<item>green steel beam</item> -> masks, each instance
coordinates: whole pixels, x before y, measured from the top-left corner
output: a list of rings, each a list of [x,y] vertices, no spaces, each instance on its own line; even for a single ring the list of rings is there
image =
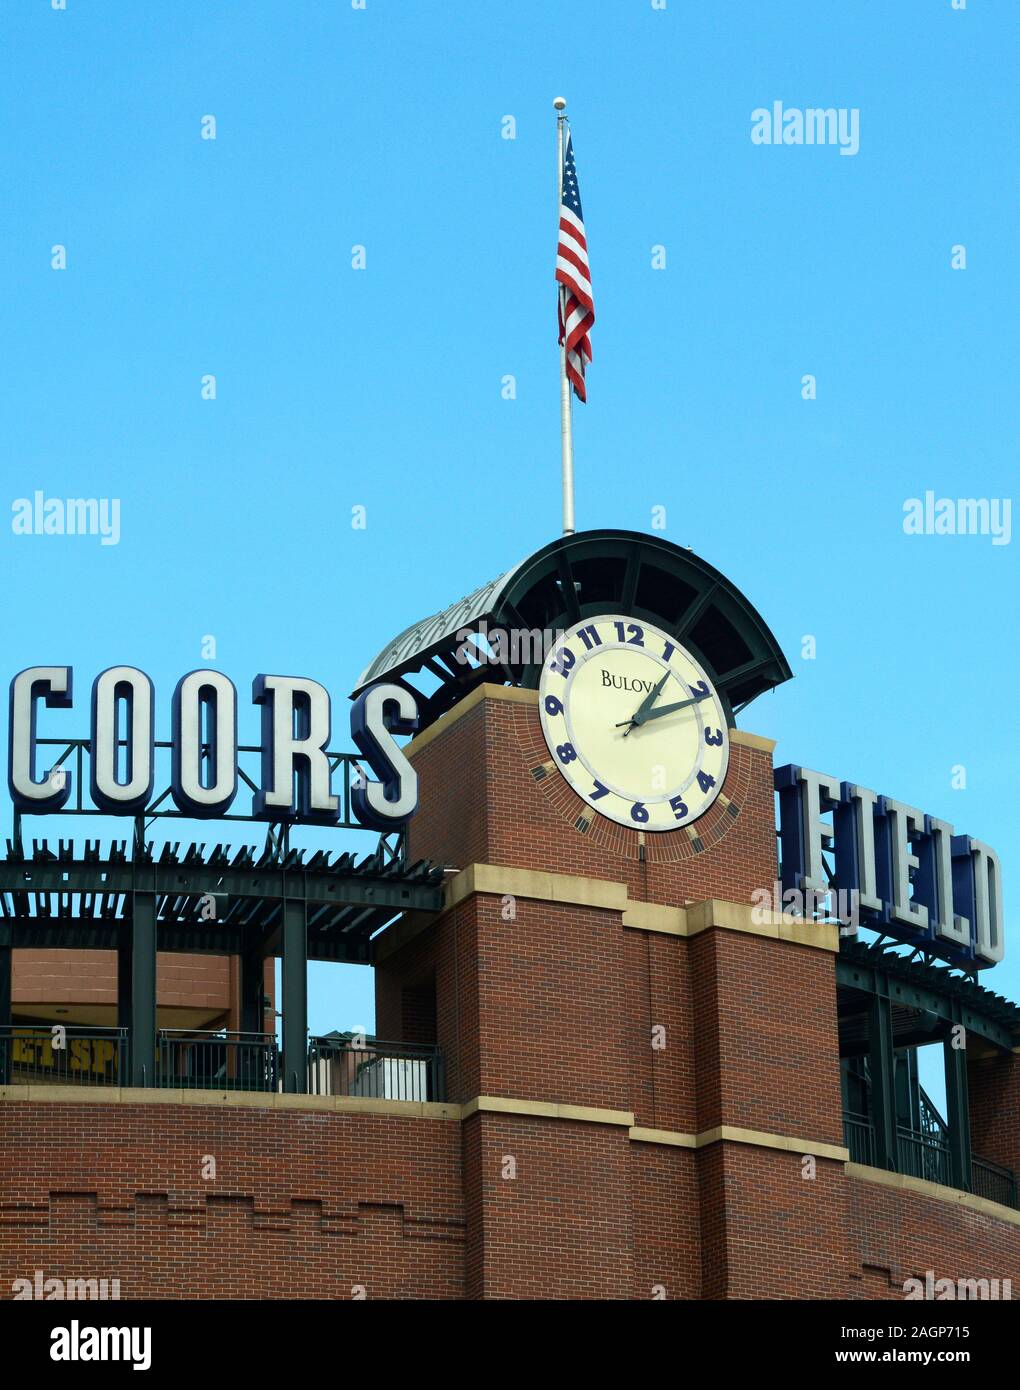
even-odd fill
[[[972,1187],[972,1164],[967,1059],[966,1046],[953,1047],[954,1039],[951,1031],[943,1040],[947,1110],[946,1117],[950,1150],[950,1161],[953,1187],[969,1192]]]
[[[116,951],[121,950],[123,918],[101,921],[53,918],[47,921],[26,918],[11,920],[7,927],[13,949],[98,949]],[[160,921],[157,926],[160,951],[196,954],[241,955],[250,944],[251,929],[244,927],[219,927],[212,923],[181,923]],[[371,942],[366,934],[327,929],[309,934],[308,956],[311,960],[371,965]],[[282,934],[269,934],[262,948],[264,955],[279,955],[282,950]],[[389,912],[370,927],[373,934],[397,913]]]
[[[302,1093],[307,1090],[307,933],[305,905],[302,900],[286,900],[283,909],[282,954],[282,1026],[284,1091]]]
[[[869,1001],[869,1072],[871,1088],[872,1119],[875,1137],[876,1166],[893,1171],[898,1169],[898,1139],[894,1072],[895,1058],[890,1000],[881,994],[874,994]]]
[[[926,985],[909,982],[873,966],[856,961],[836,958],[836,986],[851,988],[870,995],[881,995],[895,1004],[929,1012],[946,1022],[962,1022],[969,1032],[973,1032],[1002,1049],[1011,1050],[1014,1044],[1010,1027],[979,1007],[967,1004],[955,997],[940,993]]]
[[[335,937],[318,941],[310,940],[308,952],[309,959],[317,961],[372,965],[372,940],[363,935],[352,937]]]
[[[122,938],[122,918],[105,920],[47,918],[27,918],[11,919],[12,946],[16,949],[86,949],[119,950]]]
[[[131,1084],[135,1086],[153,1086],[155,1082],[156,1006],[156,898],[152,892],[135,892],[132,896],[130,985],[131,991],[129,1008],[131,1052],[130,1066]]]
[[[131,1029],[131,1010],[133,993],[132,974],[132,947],[133,925],[130,919],[125,919],[116,932],[117,968],[117,1027]]]
[[[405,883],[398,877],[316,874],[270,866],[236,869],[222,867],[145,864],[146,887],[158,895],[185,896],[207,895],[270,900],[303,899],[310,904],[360,905],[437,911],[442,907],[442,884]],[[0,893],[44,892],[125,894],[134,891],[139,866],[129,861],[122,864],[73,862],[15,863],[0,860]]]
[[[12,1020],[11,1014],[12,954],[11,935],[9,925],[5,923],[0,923],[0,1027],[6,1029],[10,1027]],[[6,1084],[9,1078],[10,1062],[10,1044],[4,1039],[0,1037],[0,1085]]]
[[[11,945],[18,949],[123,949],[122,918],[39,914],[39,895],[74,894],[105,895],[115,904],[122,897],[129,918],[131,897],[143,875],[145,887],[158,900],[211,896],[220,904],[261,902],[270,905],[257,924],[224,923],[216,920],[159,921],[158,928],[160,950],[194,953],[241,954],[251,945],[253,931],[259,932],[259,946],[265,955],[282,953],[282,934],[278,924],[274,936],[267,934],[266,916],[280,918],[279,905],[286,900],[305,902],[310,918],[320,908],[363,908],[336,925],[308,931],[307,952],[308,959],[370,964],[370,937],[404,910],[438,912],[442,907],[443,885],[376,874],[316,873],[270,865],[234,869],[221,866],[138,864],[127,861],[32,861],[21,863],[0,860],[0,892],[14,895],[14,907],[24,906],[25,912],[0,921],[12,934]]]

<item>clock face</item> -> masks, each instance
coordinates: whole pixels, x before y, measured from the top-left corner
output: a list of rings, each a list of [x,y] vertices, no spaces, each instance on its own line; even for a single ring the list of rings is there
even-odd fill
[[[577,794],[602,815],[637,830],[665,831],[691,824],[709,808],[722,788],[728,763],[728,731],[722,701],[698,662],[676,641],[651,624],[609,614],[583,621],[566,632],[544,663],[540,686],[540,714],[544,735],[556,766]]]

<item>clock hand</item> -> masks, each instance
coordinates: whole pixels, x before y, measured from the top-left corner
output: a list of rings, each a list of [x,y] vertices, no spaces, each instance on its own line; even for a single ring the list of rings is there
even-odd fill
[[[647,721],[661,717],[683,709],[695,704],[708,697],[711,692],[707,692],[691,699],[661,707],[655,710],[651,710],[643,715],[637,722],[642,724]]]
[[[668,669],[662,678],[645,697],[632,719],[623,723],[630,724],[623,737],[627,737],[633,726],[643,723],[643,718],[658,697],[670,675],[670,671]],[[620,723],[615,727],[622,727]]]

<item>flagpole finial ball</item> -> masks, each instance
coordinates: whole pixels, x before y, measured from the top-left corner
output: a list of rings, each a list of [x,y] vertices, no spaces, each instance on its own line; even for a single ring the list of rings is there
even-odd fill
[[[559,96],[554,98],[553,105],[557,111],[561,111],[565,109],[567,103],[565,98]]]

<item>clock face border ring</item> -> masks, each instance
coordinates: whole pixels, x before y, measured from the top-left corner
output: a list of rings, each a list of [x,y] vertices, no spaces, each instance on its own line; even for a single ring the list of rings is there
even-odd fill
[[[713,808],[721,792],[728,772],[730,720],[723,694],[696,655],[667,630],[652,622],[636,623],[630,615],[603,612],[582,618],[559,636],[543,663],[539,689],[539,713],[542,735],[555,769],[590,812],[627,829],[659,835],[671,830],[689,829]],[[575,676],[561,691],[550,685],[561,672],[555,665],[558,653],[577,636],[594,625],[596,642],[582,638],[586,650],[577,658],[578,672],[592,659],[621,651],[645,658],[648,663],[673,674],[686,690],[703,682],[711,693],[712,725],[706,727],[700,703],[696,708],[697,732],[691,765],[675,788],[655,789],[654,797],[641,788],[624,790],[616,772],[600,771],[591,748],[578,738],[571,702]],[[640,642],[619,635],[638,626],[666,645],[662,656]],[[722,738],[706,740],[711,749],[720,748],[706,770],[702,734],[716,727]],[[571,762],[582,768],[594,784],[593,795],[585,791],[569,769]],[[701,802],[688,811],[686,802],[696,780],[701,792]],[[599,630],[610,623],[616,627],[617,639],[610,642],[598,637]],[[545,704],[550,695],[558,701],[561,709],[550,714]],[[659,824],[667,807],[676,818]],[[560,756],[564,743],[571,749],[571,759]],[[686,673],[672,664],[676,655],[687,669]],[[558,728],[552,723],[562,718]]]

